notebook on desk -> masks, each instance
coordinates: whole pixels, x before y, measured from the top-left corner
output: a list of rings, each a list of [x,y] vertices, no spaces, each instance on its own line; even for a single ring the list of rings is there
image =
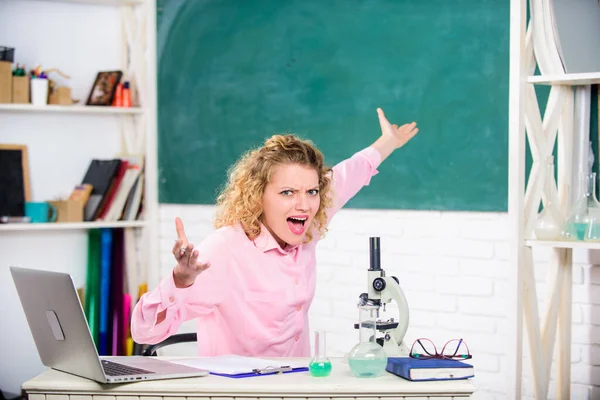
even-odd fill
[[[99,356],[93,341],[73,280],[69,274],[16,267],[9,267],[42,363],[48,367],[103,383],[119,383],[135,381],[206,376],[209,371],[201,369],[160,360],[154,357],[130,356]]]
[[[466,379],[474,377],[474,369],[472,365],[459,360],[434,358],[428,359],[417,359],[409,357],[389,357],[387,363],[386,370],[391,373],[412,381],[456,380],[461,379]]]

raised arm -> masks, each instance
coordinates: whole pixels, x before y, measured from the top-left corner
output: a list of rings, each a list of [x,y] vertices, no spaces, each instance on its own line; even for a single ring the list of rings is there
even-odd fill
[[[143,295],[134,308],[131,323],[131,332],[133,340],[138,343],[149,344],[158,343],[177,332],[182,322],[211,314],[214,309],[223,299],[226,294],[227,287],[226,283],[227,265],[223,257],[223,242],[220,236],[214,234],[205,239],[196,250],[193,245],[188,243],[187,239],[183,233],[183,225],[179,219],[176,222],[178,237],[173,250],[177,265],[169,275],[162,280],[157,288]]]
[[[328,212],[328,220],[348,202],[363,186],[367,186],[370,182],[371,177],[377,174],[377,168],[393,151],[401,147],[417,134],[418,130],[415,122],[399,126],[388,121],[382,109],[378,108],[377,111],[381,128],[382,134],[371,146],[355,154],[350,158],[343,161],[336,165],[333,169],[332,175],[333,183],[332,187],[333,193],[333,206]]]

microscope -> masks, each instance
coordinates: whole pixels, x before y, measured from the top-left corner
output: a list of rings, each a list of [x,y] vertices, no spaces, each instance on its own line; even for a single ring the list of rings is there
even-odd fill
[[[371,306],[375,314],[376,322],[376,331],[381,332],[383,337],[376,338],[376,342],[382,346],[389,357],[408,357],[410,349],[402,342],[408,329],[409,317],[409,311],[407,301],[399,285],[399,280],[395,277],[385,277],[385,271],[381,268],[380,255],[380,237],[370,237],[370,266],[368,270],[367,283],[368,289],[368,293],[362,293],[359,298],[358,306]],[[391,318],[386,321],[379,320],[379,311],[382,306],[385,313],[386,304],[393,301],[397,302],[399,314],[398,322]],[[359,328],[358,324],[355,324],[355,329]]]

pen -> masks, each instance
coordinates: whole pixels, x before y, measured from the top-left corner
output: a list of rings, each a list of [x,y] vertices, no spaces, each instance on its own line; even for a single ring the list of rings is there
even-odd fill
[[[285,372],[291,371],[293,369],[289,366],[284,366],[276,367],[272,366],[268,366],[262,369],[255,369],[251,370],[255,373],[260,374],[270,374],[275,373],[279,374]]]

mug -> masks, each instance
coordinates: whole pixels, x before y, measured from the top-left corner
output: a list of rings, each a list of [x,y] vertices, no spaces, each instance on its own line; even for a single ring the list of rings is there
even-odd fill
[[[25,215],[30,218],[31,223],[38,223],[55,222],[57,217],[57,211],[56,207],[47,202],[25,202]]]

